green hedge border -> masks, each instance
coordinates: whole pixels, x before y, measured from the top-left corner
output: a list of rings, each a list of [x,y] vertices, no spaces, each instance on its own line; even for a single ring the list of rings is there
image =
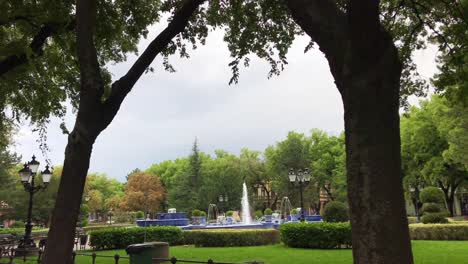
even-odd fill
[[[409,225],[410,234],[411,240],[468,240],[468,224],[463,224],[452,223],[448,224],[413,224]]]
[[[281,225],[279,229],[280,231],[282,241],[286,246],[300,248],[316,248],[320,249],[343,248],[343,247],[348,248],[351,246],[351,227],[349,223],[331,223],[323,222],[321,223],[288,223]]]
[[[197,247],[223,247],[254,246],[275,244],[280,243],[280,238],[279,231],[275,229],[240,229],[236,230],[201,230],[183,231],[183,244],[189,245],[193,244]]]

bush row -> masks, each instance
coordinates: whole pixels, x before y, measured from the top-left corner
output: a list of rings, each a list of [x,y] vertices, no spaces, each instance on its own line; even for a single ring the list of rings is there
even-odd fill
[[[264,245],[279,243],[279,231],[272,229],[267,229],[249,230],[245,229],[239,230],[203,230],[183,231],[177,227],[170,227],[163,226],[159,227],[146,227],[146,241],[158,241],[167,242],[172,245],[191,244],[201,247],[247,246]],[[145,228],[134,227],[136,228],[115,228],[103,230],[99,230],[90,232],[90,245],[96,249],[100,250],[105,249],[122,249],[132,244],[141,243],[144,241]]]
[[[183,231],[177,227],[147,227],[146,230],[147,241],[162,241],[169,242],[171,245],[190,244],[200,247],[252,246],[274,244],[281,241],[287,246],[301,248],[318,248],[323,249],[351,247],[351,228],[349,223],[324,223],[289,223],[281,225],[279,231],[274,229],[257,229],[225,230],[201,230]],[[97,249],[111,249],[124,248],[131,244],[142,243],[144,240],[145,228],[133,227],[135,228],[117,228],[97,230],[91,232],[90,245]],[[410,224],[410,235],[412,240],[468,240],[468,224]]]
[[[457,224],[413,224],[409,226],[410,234],[411,239],[416,240],[468,240],[468,224]]]
[[[285,245],[290,247],[305,248],[316,248],[325,249],[347,247],[351,247],[351,228],[349,223],[328,223],[324,222],[322,223],[287,223],[280,226],[280,231],[281,239]]]
[[[278,230],[272,229],[244,229],[240,230],[202,230],[184,231],[183,236],[183,244],[193,244],[198,247],[217,247],[240,246],[253,246],[275,244],[280,242]]]
[[[146,230],[146,241],[158,241],[167,242],[171,245],[179,243],[182,239],[182,231],[180,228],[171,226],[160,226],[158,227],[147,227],[119,228],[103,229],[90,232],[90,245],[96,249],[100,250],[105,249],[122,249],[132,244],[143,243],[144,241]]]

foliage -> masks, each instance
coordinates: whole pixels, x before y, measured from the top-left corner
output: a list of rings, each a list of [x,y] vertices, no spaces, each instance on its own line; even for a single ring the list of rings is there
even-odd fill
[[[323,216],[324,221],[329,222],[345,222],[349,220],[348,209],[344,203],[336,201],[333,201],[326,204],[324,210]]]
[[[182,232],[180,228],[176,227],[162,226],[156,227],[146,227],[142,228],[138,227],[130,228],[115,228],[103,229],[90,232],[90,246],[100,250],[101,249],[113,249],[126,248],[127,246],[132,244],[143,243],[145,234],[146,232],[147,241],[156,241],[167,242],[171,244],[175,244],[182,240]]]
[[[89,213],[92,213],[98,215],[106,215],[106,212],[110,210],[118,211],[122,209],[124,192],[124,185],[120,182],[115,179],[109,177],[105,174],[100,174],[94,173],[87,176],[85,188],[83,196],[85,198],[83,203],[87,205]]]
[[[416,224],[418,219],[416,218],[418,217],[408,217],[408,224]]]
[[[193,210],[191,215],[196,217],[203,216],[203,213],[206,213],[200,210],[196,209],[194,210]]]
[[[295,215],[299,213],[299,211],[295,208],[291,210],[291,214]]]
[[[228,230],[202,230],[184,231],[183,235],[185,244],[193,244],[198,247],[221,247],[244,246],[253,246],[274,244],[279,243],[279,231],[272,229],[255,229],[251,230],[247,229],[235,230]]]
[[[437,213],[430,213],[422,216],[421,221],[424,224],[432,224],[439,223],[443,224],[448,223],[447,217],[448,217],[447,213],[435,212]]]
[[[256,219],[260,219],[263,215],[263,212],[260,210],[256,210],[255,213],[255,217]]]
[[[265,215],[272,215],[273,212],[271,208],[266,208],[264,212]]]
[[[24,232],[25,222],[21,221],[17,220],[19,221],[16,221],[9,227],[14,229],[15,228],[21,229],[22,228]]]
[[[234,212],[232,211],[227,211],[226,214],[226,216],[231,217],[232,217]]]
[[[468,115],[465,107],[459,103],[454,103],[444,98],[434,95],[427,101],[422,101],[420,107],[412,107],[408,113],[404,114],[401,120],[401,134],[402,158],[405,177],[406,189],[409,194],[413,191],[418,191],[424,185],[430,185],[439,187],[442,191],[449,213],[453,215],[455,191],[468,180],[468,171],[463,158],[466,154],[466,135],[468,135]]]
[[[34,123],[43,128],[51,116],[64,117],[66,108],[65,101],[71,101],[73,106],[78,106],[79,74],[76,53],[75,25],[76,21],[75,15],[76,7],[74,1],[25,1],[8,0],[0,2],[0,6],[3,15],[0,21],[0,60],[2,81],[0,85],[0,107],[2,111],[9,107],[18,121],[22,118],[28,118]],[[95,32],[95,38],[99,60],[103,66],[110,62],[118,62],[126,60],[127,53],[136,53],[138,41],[148,33],[148,26],[158,21],[160,16],[160,1],[149,1],[143,0],[130,3],[126,1],[103,1],[98,3],[97,25]],[[111,79],[110,74],[106,69],[102,68],[104,82],[109,85]],[[16,64],[6,63],[10,58],[21,63]]]
[[[468,224],[450,224],[438,223],[436,224],[414,224],[409,226],[410,234],[411,239],[416,240],[468,240]]]
[[[320,223],[287,223],[280,226],[281,241],[286,245],[290,247],[307,248],[318,248],[325,249],[347,247],[351,247],[351,227],[349,223],[327,223],[324,222]]]
[[[127,210],[134,211],[139,210],[149,212],[157,212],[160,208],[162,203],[165,199],[166,191],[161,182],[159,177],[145,173],[137,173],[130,176],[127,183],[125,187],[125,191],[124,206]]]
[[[142,211],[137,211],[135,215],[136,218],[139,219],[145,218],[145,213]]]
[[[421,209],[422,213],[426,214],[429,213],[436,213],[441,211],[440,205],[436,203],[424,203]]]
[[[443,193],[439,188],[435,187],[429,187],[425,188],[421,191],[420,198],[423,203],[443,203],[444,201]]]

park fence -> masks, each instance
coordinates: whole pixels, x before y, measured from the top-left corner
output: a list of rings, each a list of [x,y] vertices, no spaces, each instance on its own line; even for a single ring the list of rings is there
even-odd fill
[[[3,250],[0,247],[0,264],[41,264],[42,262],[43,251],[39,250],[37,256],[25,256],[19,257],[15,256],[15,249]],[[89,260],[81,260],[80,263],[93,264],[99,264],[99,259],[114,259],[113,264],[118,264],[129,263],[129,256],[121,256],[117,254],[113,255],[108,255],[96,254],[95,252],[89,253],[73,252],[71,257],[72,259],[72,263],[76,263],[76,257],[78,256],[86,258]],[[152,264],[169,263],[173,264],[182,263],[214,264],[263,264],[263,262],[252,261],[250,262],[218,262],[211,259],[204,261],[191,260],[179,259],[175,257],[170,258],[152,258]]]

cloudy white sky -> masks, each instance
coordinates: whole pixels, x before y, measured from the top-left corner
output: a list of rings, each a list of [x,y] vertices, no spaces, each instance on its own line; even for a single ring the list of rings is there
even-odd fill
[[[120,111],[112,123],[99,137],[95,143],[91,159],[90,172],[100,172],[122,181],[129,172],[136,168],[144,169],[157,162],[188,155],[195,137],[198,138],[201,150],[210,153],[217,149],[223,149],[236,154],[242,148],[264,150],[267,146],[285,138],[287,132],[292,130],[307,133],[314,127],[336,134],[343,130],[343,109],[340,96],[335,86],[326,60],[319,50],[313,49],[304,55],[303,51],[309,40],[305,37],[298,38],[288,54],[289,65],[281,75],[268,80],[267,75],[269,67],[266,62],[253,59],[250,68],[242,70],[239,84],[229,86],[228,82],[231,74],[228,64],[230,60],[226,44],[222,42],[222,31],[214,31],[207,40],[207,44],[190,53],[191,59],[180,59],[174,56],[172,62],[176,69],[177,73],[168,73],[162,69],[160,59],[154,62],[155,73],[146,74],[138,82],[123,104]],[[44,158],[38,148],[37,133],[33,133],[31,127],[23,125],[17,135],[15,150],[23,156],[23,161],[28,160],[33,153],[43,162]],[[52,120],[48,132],[49,158],[54,166],[63,163],[66,140],[59,127],[61,120]],[[415,57],[420,73],[427,78],[431,77],[436,70],[434,61],[435,53],[433,49],[417,52]],[[111,71],[116,79],[123,75],[135,60],[136,56],[129,56],[127,62],[109,66]],[[153,37],[160,31],[160,27],[152,27],[148,39],[143,39],[138,46],[141,52]],[[72,130],[75,116],[70,110],[65,120],[68,128]]]

